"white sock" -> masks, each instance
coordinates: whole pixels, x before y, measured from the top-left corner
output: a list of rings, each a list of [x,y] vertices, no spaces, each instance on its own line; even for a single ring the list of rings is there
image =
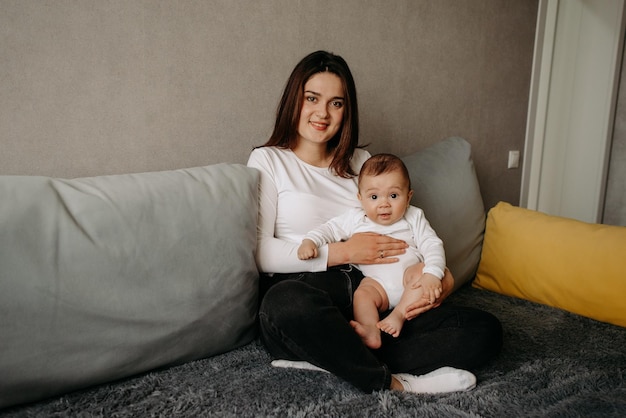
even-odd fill
[[[282,368],[291,368],[308,370],[319,371],[329,373],[327,370],[323,369],[305,361],[295,361],[279,359],[280,360],[275,360],[271,362],[271,366]]]
[[[470,372],[465,370],[448,367],[442,367],[427,374],[419,376],[404,373],[392,374],[402,385],[405,391],[416,393],[444,393],[470,390],[476,386],[476,377]]]

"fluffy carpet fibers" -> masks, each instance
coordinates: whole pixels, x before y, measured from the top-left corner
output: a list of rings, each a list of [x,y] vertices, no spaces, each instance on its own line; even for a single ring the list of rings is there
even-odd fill
[[[261,344],[255,342],[225,354],[73,393],[54,399],[0,411],[0,415],[8,417],[93,417],[172,417],[176,416],[257,417],[416,417],[622,417],[626,416],[626,329],[599,322],[533,303],[465,287],[450,298],[455,303],[483,308],[495,314],[502,322],[505,334],[504,346],[501,355],[485,368],[476,372],[479,385],[471,392],[440,395],[418,395],[388,391],[365,394],[330,374],[311,371],[277,369],[270,366],[270,357]]]

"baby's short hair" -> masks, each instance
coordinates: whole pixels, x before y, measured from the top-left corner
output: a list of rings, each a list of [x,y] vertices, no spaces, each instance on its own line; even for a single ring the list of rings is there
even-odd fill
[[[407,167],[400,158],[392,154],[384,153],[373,155],[366,161],[361,168],[359,175],[359,189],[361,185],[361,176],[374,176],[395,171],[399,171],[406,180],[410,191],[411,187],[411,179]]]

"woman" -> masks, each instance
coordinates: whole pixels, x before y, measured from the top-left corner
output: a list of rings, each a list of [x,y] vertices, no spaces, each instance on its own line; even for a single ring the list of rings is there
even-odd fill
[[[398,262],[397,256],[405,252],[407,243],[374,233],[356,234],[349,240],[320,247],[318,258],[299,261],[297,250],[303,236],[310,230],[353,207],[358,207],[356,174],[370,154],[358,145],[358,110],[355,84],[348,66],[341,57],[324,51],[317,51],[302,59],[293,70],[280,100],[274,131],[266,144],[251,153],[248,165],[261,171],[257,264],[263,273],[260,279],[261,301],[259,316],[262,340],[271,354],[277,359],[305,362],[293,365],[310,364],[331,372],[367,392],[385,389],[408,390],[415,392],[445,392],[470,389],[475,383],[475,377],[464,369],[475,369],[497,354],[501,345],[501,326],[495,317],[479,310],[439,304],[451,293],[454,278],[448,273],[443,280],[443,293],[436,303],[419,302],[409,307],[402,334],[397,338],[382,334],[382,348],[375,350],[368,349],[348,322],[352,319],[352,295],[364,275],[351,264],[378,264]]]

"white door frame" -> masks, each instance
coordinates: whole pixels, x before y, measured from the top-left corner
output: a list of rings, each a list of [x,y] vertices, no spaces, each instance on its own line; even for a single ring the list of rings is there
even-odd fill
[[[569,217],[588,222],[601,222],[608,164],[624,38],[624,0],[539,0],[539,6],[530,95],[520,201],[520,206],[555,215]]]

